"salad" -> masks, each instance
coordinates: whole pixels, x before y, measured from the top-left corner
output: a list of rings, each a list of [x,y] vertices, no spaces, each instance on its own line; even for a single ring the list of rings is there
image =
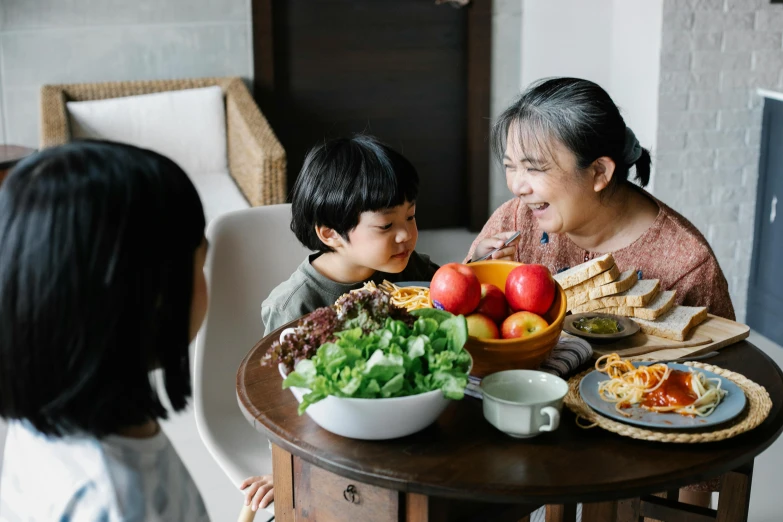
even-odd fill
[[[390,297],[384,292],[361,289],[341,296],[333,306],[319,308],[301,319],[294,332],[287,334],[282,341],[275,341],[265,355],[262,364],[282,363],[289,374],[299,361],[313,357],[320,346],[328,342],[334,342],[336,338],[335,333],[353,328],[360,327],[365,334],[382,327],[386,318],[403,321],[407,326],[411,327],[416,318],[403,309],[392,304]]]
[[[284,379],[283,388],[298,387],[310,389],[298,407],[300,416],[311,405],[329,396],[357,398],[382,398],[399,397],[439,390],[449,399],[462,399],[472,358],[463,347],[468,337],[466,318],[435,309],[421,309],[408,312],[392,304],[385,293],[365,290],[343,296],[334,306],[320,309],[301,321],[295,332],[287,336],[282,343],[275,343],[266,358],[287,364],[295,361],[295,368]]]

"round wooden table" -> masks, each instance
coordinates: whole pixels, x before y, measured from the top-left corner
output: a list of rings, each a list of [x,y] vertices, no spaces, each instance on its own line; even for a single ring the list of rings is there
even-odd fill
[[[277,335],[277,331],[258,343],[242,362],[237,374],[237,393],[240,406],[248,420],[272,442],[278,521],[286,521],[284,510],[314,509],[314,505],[323,503],[313,473],[320,482],[337,482],[328,493],[338,508],[352,505],[348,484],[358,490],[367,489],[393,503],[388,520],[432,520],[435,502],[448,506],[459,505],[496,503],[540,505],[615,501],[678,488],[748,465],[778,437],[783,427],[783,373],[770,358],[746,341],[722,349],[709,363],[741,373],[766,388],[774,401],[769,417],[754,430],[723,442],[699,444],[654,443],[623,437],[597,428],[585,430],[576,425],[574,415],[565,408],[558,431],[525,440],[511,439],[484,420],[481,401],[470,397],[452,403],[432,426],[412,436],[388,441],[366,441],[347,439],[324,431],[306,416],[296,415],[297,402],[289,390],[282,390],[278,369],[260,366],[261,358]],[[418,519],[414,507],[423,503]]]

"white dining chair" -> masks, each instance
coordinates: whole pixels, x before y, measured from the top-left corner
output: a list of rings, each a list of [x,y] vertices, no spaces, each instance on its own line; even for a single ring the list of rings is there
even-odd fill
[[[205,268],[209,291],[209,310],[196,342],[194,388],[194,405],[198,431],[205,445],[235,487],[249,476],[271,473],[271,454],[264,436],[251,426],[240,411],[236,396],[236,373],[241,360],[262,336],[264,329],[260,314],[261,304],[275,286],[287,279],[309,252],[298,241],[290,230],[291,204],[250,208],[225,214],[210,222],[206,235],[209,247]],[[266,510],[274,514],[272,506]]]

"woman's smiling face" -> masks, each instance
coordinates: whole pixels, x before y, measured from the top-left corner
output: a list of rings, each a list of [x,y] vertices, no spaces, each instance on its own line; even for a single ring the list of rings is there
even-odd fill
[[[586,173],[580,172],[577,167],[575,155],[559,140],[552,138],[546,139],[532,138],[530,133],[521,131],[519,122],[509,125],[504,162],[506,179],[509,190],[531,209],[540,229],[548,233],[562,234],[578,230],[582,225],[588,221],[598,195],[594,190],[592,177]]]

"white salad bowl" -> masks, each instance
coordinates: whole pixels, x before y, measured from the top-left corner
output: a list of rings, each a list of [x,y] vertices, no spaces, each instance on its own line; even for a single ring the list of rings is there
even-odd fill
[[[308,407],[306,413],[314,422],[324,429],[338,435],[348,438],[366,440],[382,440],[403,437],[418,432],[433,423],[445,409],[451,400],[444,397],[441,390],[434,390],[420,394],[390,398],[346,398],[330,396]],[[298,387],[289,387],[299,404],[310,390]],[[286,377],[284,364],[279,364],[279,370],[282,377]],[[281,339],[292,330],[287,329],[281,332]]]

